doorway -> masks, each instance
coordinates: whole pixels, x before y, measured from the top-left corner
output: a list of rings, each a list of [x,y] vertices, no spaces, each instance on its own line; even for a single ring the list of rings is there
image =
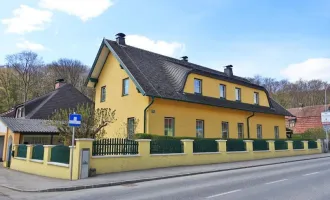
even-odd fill
[[[7,148],[7,156],[8,168],[10,168],[11,157],[12,151],[12,136],[10,136],[8,137]]]

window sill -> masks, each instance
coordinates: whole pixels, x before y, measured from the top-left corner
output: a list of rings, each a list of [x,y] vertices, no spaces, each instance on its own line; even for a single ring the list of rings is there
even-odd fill
[[[122,97],[127,96],[129,95],[127,94],[122,94]]]

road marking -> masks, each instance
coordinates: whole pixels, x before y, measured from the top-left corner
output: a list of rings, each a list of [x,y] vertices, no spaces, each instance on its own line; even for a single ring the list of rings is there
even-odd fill
[[[235,190],[227,192],[214,195],[207,197],[205,198],[211,198],[220,196],[228,194],[238,192],[242,190],[240,189],[236,190]]]
[[[320,172],[312,172],[314,173],[305,174],[302,176],[307,176],[317,174]]]
[[[268,184],[272,184],[285,181],[289,179],[282,179],[280,180],[279,180],[271,182],[265,183]]]

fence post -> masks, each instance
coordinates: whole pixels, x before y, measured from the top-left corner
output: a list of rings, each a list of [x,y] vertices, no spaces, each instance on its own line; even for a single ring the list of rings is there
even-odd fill
[[[285,141],[287,142],[288,150],[289,151],[293,152],[294,148],[293,150],[293,141]]]
[[[25,146],[27,146],[27,152],[26,159],[28,163],[32,158],[33,146],[34,145],[30,144]]]
[[[227,152],[227,148],[226,144],[227,140],[216,140],[217,143],[218,141],[218,152],[225,153]]]
[[[192,155],[193,153],[193,141],[195,140],[191,139],[182,139],[181,141],[183,144],[183,153],[184,153],[188,155]]]
[[[308,141],[301,141],[303,142],[304,150],[307,151],[308,151],[309,147],[308,149]]]
[[[14,151],[14,157],[17,157],[18,147],[20,145],[16,144],[13,144],[12,147],[12,151]],[[11,154],[10,156],[12,156]]]
[[[275,141],[273,140],[267,140],[268,144],[269,151],[274,152],[275,152]]]
[[[253,153],[253,140],[244,140],[244,141],[246,145],[246,151],[252,153]]]
[[[47,165],[48,162],[50,162],[51,156],[51,148],[55,146],[56,145],[43,145],[44,149],[44,157],[43,159],[44,163],[42,164]]]
[[[138,150],[139,155],[142,156],[150,156],[150,145],[151,139],[137,139],[136,141],[139,143]]]
[[[322,152],[322,143],[320,142],[323,142],[319,139],[315,142],[317,142],[317,148],[320,152],[321,154]]]
[[[70,155],[72,151],[73,153],[73,161],[72,165],[69,163],[72,167],[72,180],[78,180],[80,176],[80,161],[83,148],[85,150],[89,149],[90,153],[89,163],[91,160],[92,155],[93,143],[94,139],[88,138],[77,138],[79,139],[75,139],[76,143],[76,144],[74,147],[70,146]]]

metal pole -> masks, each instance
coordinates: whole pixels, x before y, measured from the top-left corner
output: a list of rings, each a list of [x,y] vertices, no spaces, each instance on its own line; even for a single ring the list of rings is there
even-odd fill
[[[326,152],[329,152],[329,138],[327,128],[325,128],[326,138],[326,144],[325,146]],[[327,90],[328,84],[325,84],[325,96],[324,109],[325,107],[324,111],[327,112]]]
[[[70,155],[70,179],[72,182],[72,178],[73,164],[73,153],[74,145],[75,131],[75,127],[73,127],[72,138],[72,142],[70,152],[71,152]],[[75,115],[75,112],[74,113]]]

